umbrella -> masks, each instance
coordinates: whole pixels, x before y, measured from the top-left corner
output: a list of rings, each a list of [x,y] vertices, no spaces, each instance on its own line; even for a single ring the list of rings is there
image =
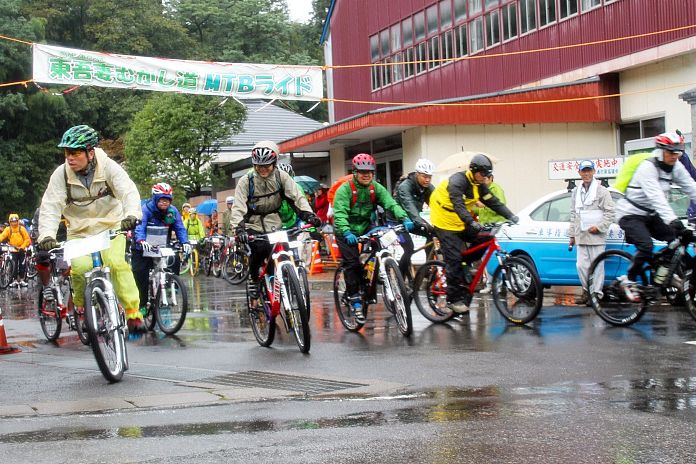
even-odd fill
[[[320,182],[310,176],[306,176],[302,175],[303,176],[297,176],[294,178],[295,182],[301,186],[305,192],[310,193],[315,191],[319,186]]]
[[[472,157],[477,154],[482,154],[488,157],[494,164],[498,162],[496,158],[486,153],[470,151],[465,151],[461,152],[458,152],[447,157],[442,162],[438,163],[435,172],[438,173],[446,173],[452,171],[462,171],[467,170]]]
[[[216,199],[209,199],[196,206],[197,214],[211,215],[213,210],[218,210],[218,203]]]

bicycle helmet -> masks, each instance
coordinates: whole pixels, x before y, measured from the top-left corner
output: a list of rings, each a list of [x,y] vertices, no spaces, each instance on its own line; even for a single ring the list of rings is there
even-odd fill
[[[197,214],[197,209],[195,207],[191,207],[189,210],[189,212],[190,216],[192,214]]]
[[[94,129],[87,125],[79,125],[70,128],[64,133],[61,142],[56,146],[60,148],[77,149],[79,148],[89,150],[97,145],[99,138],[97,133]]]
[[[656,147],[662,149],[673,152],[684,151],[685,147],[684,138],[681,134],[674,132],[660,134],[655,137],[655,143]]]
[[[427,159],[421,158],[416,162],[415,169],[416,172],[432,176],[434,170],[434,166],[432,162]]]
[[[477,154],[472,157],[469,166],[469,170],[473,173],[480,173],[487,177],[491,176],[493,173],[493,168],[491,160],[486,156],[482,154]]]
[[[234,202],[234,197],[232,196],[227,196],[225,201],[227,205],[228,204],[233,204]]]
[[[278,145],[271,141],[260,141],[252,148],[251,155],[253,165],[266,165],[274,163],[277,161],[277,157],[280,151]]]
[[[187,207],[190,208],[191,208],[191,207],[190,203],[183,203],[182,208],[182,209]]]
[[[281,171],[285,171],[287,173],[292,177],[296,176],[295,175],[294,171],[291,165],[283,163],[279,163],[277,166]]]
[[[367,171],[376,171],[376,162],[373,156],[369,154],[365,153],[358,153],[352,160],[352,165],[354,170]]]
[[[157,203],[160,199],[165,198],[171,201],[173,198],[173,189],[168,183],[160,182],[153,185],[152,190],[151,189],[154,202]]]
[[[19,217],[18,214],[14,213],[11,213],[8,218],[8,222],[11,222],[15,220],[19,221]]]

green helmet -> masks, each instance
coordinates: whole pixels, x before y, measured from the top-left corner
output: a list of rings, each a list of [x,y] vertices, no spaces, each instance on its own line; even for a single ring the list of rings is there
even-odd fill
[[[61,141],[57,146],[60,148],[67,148],[72,149],[81,148],[86,149],[95,147],[97,145],[99,138],[97,132],[89,126],[85,125],[78,125],[69,129],[64,133]]]

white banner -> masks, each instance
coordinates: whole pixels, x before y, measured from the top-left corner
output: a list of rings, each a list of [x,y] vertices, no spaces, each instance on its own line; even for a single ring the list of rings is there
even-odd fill
[[[322,69],[317,66],[302,66],[207,62],[132,56],[95,52],[38,44],[33,44],[33,80],[42,83],[49,83],[149,90],[223,96],[233,96],[240,99],[254,98],[319,101],[323,96]]]
[[[552,160],[548,162],[548,176],[550,180],[580,179],[578,172],[580,160],[588,159],[594,162],[595,166],[595,177],[600,178],[611,178],[616,177],[619,169],[623,163],[624,157],[595,157],[593,158],[588,158],[568,160]]]

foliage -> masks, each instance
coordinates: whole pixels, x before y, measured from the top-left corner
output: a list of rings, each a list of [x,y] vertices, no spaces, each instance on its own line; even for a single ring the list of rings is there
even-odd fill
[[[128,172],[139,187],[143,196],[149,196],[149,187],[154,183],[163,181],[172,184],[176,189],[183,189],[190,195],[200,194],[202,186],[219,184],[211,164],[219,150],[218,142],[241,130],[246,117],[244,108],[231,99],[195,95],[163,93],[153,96],[133,120],[132,127],[126,139],[126,160]]]

